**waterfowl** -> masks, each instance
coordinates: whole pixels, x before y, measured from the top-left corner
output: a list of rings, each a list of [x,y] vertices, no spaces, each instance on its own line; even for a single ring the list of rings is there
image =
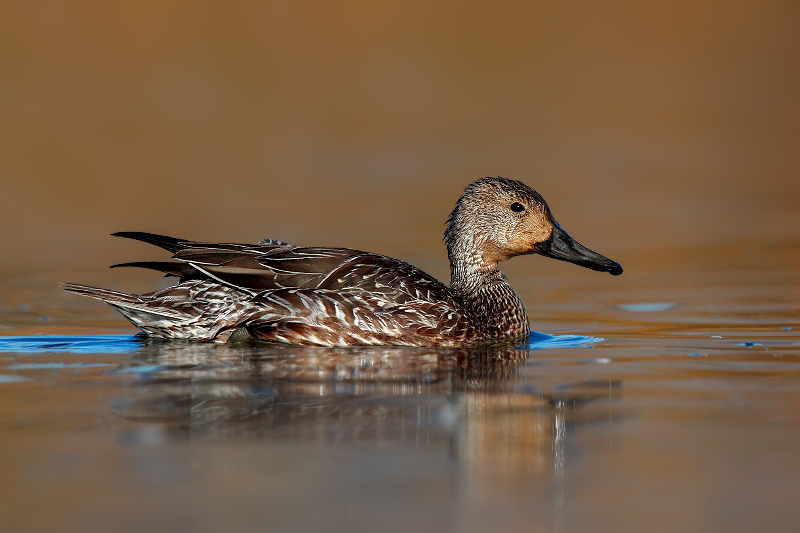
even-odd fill
[[[179,278],[178,284],[143,296],[74,284],[65,284],[65,290],[104,301],[118,310],[145,334],[157,338],[224,342],[242,336],[273,342],[330,346],[377,345],[428,346],[459,346],[525,342],[530,330],[525,306],[498,268],[498,262],[520,255],[539,254],[617,276],[622,273],[621,265],[577,243],[558,225],[542,196],[522,182],[491,176],[468,185],[447,220],[444,237],[451,266],[451,282],[449,287],[421,270],[403,261],[372,253],[343,248],[301,247],[275,240],[263,240],[256,245],[204,243],[139,232],[121,232],[113,235],[151,243],[172,252],[174,261],[115,264],[153,269]]]

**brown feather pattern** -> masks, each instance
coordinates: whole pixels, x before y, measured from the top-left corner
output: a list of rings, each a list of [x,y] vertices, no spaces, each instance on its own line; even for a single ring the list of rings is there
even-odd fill
[[[497,268],[497,261],[533,251],[531,242],[520,246],[517,230],[502,225],[522,224],[518,215],[509,216],[509,201],[527,202],[532,222],[523,220],[525,236],[540,233],[546,237],[552,216],[540,196],[521,182],[488,177],[469,186],[449,218],[445,238],[451,263],[452,278],[450,288],[409,263],[384,256],[345,248],[299,247],[278,240],[265,240],[256,245],[203,243],[139,232],[124,232],[116,235],[154,244],[174,253],[172,262],[136,262],[115,266],[137,266],[156,270],[181,278],[175,286],[140,296],[67,283],[65,290],[108,302],[150,337],[227,341],[235,331],[246,331],[251,337],[274,342],[333,346],[366,345],[446,346],[516,342],[526,339],[530,329],[525,306]]]

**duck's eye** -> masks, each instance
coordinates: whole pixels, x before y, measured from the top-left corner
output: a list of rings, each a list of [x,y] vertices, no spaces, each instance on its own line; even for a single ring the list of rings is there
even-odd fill
[[[517,213],[521,213],[521,212],[525,211],[525,207],[520,203],[519,202],[515,202],[510,205],[511,210]]]

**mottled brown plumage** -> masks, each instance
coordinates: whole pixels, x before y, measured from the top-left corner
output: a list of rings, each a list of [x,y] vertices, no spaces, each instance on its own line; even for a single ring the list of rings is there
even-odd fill
[[[528,319],[524,305],[497,267],[497,263],[516,255],[539,253],[617,275],[623,271],[619,265],[577,244],[557,225],[542,197],[521,182],[499,178],[484,178],[468,186],[448,219],[445,240],[451,265],[450,288],[416,267],[385,256],[343,248],[299,247],[281,241],[267,240],[256,245],[202,243],[144,233],[128,232],[114,234],[151,243],[173,252],[172,262],[139,262],[116,265],[151,268],[180,278],[176,286],[141,296],[71,284],[64,285],[68,291],[99,299],[115,307],[142,331],[154,337],[225,341],[241,331],[254,338],[275,342],[335,346],[362,345],[450,346],[521,342],[529,335]]]

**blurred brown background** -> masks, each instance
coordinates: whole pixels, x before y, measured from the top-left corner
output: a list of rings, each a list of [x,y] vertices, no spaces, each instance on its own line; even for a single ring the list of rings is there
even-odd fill
[[[456,390],[447,374],[386,382],[387,389],[351,381],[297,382],[317,407],[296,416],[271,394],[272,379],[237,351],[227,362],[214,347],[174,346],[122,354],[7,354],[2,377],[33,380],[1,386],[0,423],[0,514],[46,524],[48,532],[69,529],[70,517],[90,517],[100,531],[231,530],[252,516],[261,529],[284,516],[320,521],[319,531],[359,531],[335,520],[416,531],[427,508],[452,531],[501,531],[495,520],[527,520],[517,531],[550,530],[539,494],[552,493],[567,529],[586,521],[591,531],[793,531],[774,522],[796,523],[800,415],[797,362],[800,299],[800,0],[394,1],[0,0],[0,331],[1,335],[135,333],[136,329],[109,306],[60,291],[60,280],[143,293],[169,281],[149,271],[105,269],[109,264],[167,257],[154,247],[108,236],[115,231],[148,231],[196,240],[252,242],[270,237],[304,245],[350,246],[402,258],[448,281],[443,223],[465,185],[483,176],[499,175],[524,181],[544,195],[561,225],[581,243],[621,263],[626,273],[618,278],[538,257],[517,258],[501,267],[527,305],[534,330],[609,338],[592,349],[545,350],[506,382]],[[552,412],[521,402],[552,390],[592,398],[591,384],[608,383],[607,399],[582,406],[573,419],[557,401]],[[365,375],[365,357],[343,353],[358,363],[335,362],[338,376]],[[135,402],[189,414],[163,424]],[[663,302],[664,312],[632,312],[624,305]],[[164,370],[147,376],[122,373],[137,363]],[[320,372],[295,358],[289,368]]]
[[[444,220],[464,185],[482,176],[497,175],[523,180],[545,196],[561,224],[579,240],[631,268],[645,268],[651,250],[798,242],[800,215],[800,3],[790,1],[534,2],[362,1],[232,2],[146,1],[115,3],[88,0],[8,2],[0,6],[0,243],[2,272],[100,268],[112,262],[147,258],[146,247],[107,237],[113,231],[142,230],[199,240],[254,241],[268,237],[309,245],[339,245],[364,248],[410,260],[446,279],[445,251],[440,241]]]

